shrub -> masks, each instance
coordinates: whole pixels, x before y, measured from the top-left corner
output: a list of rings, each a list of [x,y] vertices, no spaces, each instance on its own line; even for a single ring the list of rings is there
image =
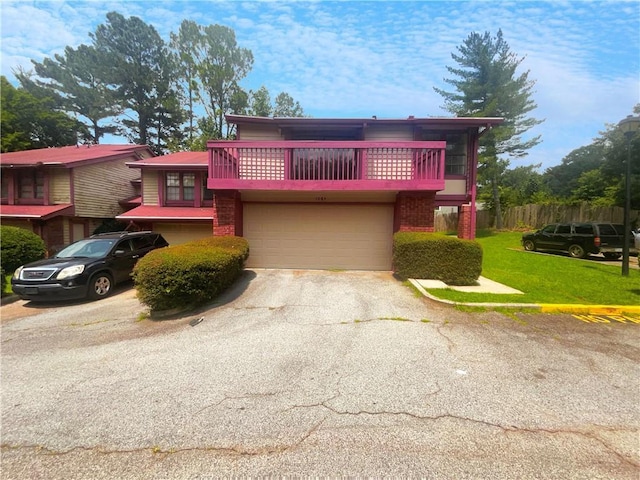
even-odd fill
[[[6,274],[3,268],[0,268],[0,291],[2,296],[4,296],[7,292],[4,291],[7,289],[7,281]]]
[[[44,258],[46,251],[46,247],[43,240],[36,234],[28,230],[22,228],[9,226],[0,226],[0,261],[4,270],[10,273],[22,265]]]
[[[133,275],[138,297],[141,302],[149,306],[152,311],[158,311],[196,306],[211,301],[235,282],[242,272],[249,252],[248,242],[240,237],[214,237],[152,251],[140,260],[134,269]]]
[[[482,249],[479,243],[470,240],[466,240],[435,234],[416,232],[399,232],[394,235],[393,258],[394,270],[401,278],[432,279],[440,280],[450,285],[471,285],[475,284],[482,271]]]

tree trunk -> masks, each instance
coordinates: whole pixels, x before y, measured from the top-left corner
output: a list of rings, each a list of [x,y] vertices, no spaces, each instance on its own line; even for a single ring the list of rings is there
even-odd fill
[[[495,214],[495,228],[499,230],[503,228],[502,214],[501,209],[500,197],[499,192],[497,179],[493,178],[491,182],[492,186],[493,198],[494,202]]]

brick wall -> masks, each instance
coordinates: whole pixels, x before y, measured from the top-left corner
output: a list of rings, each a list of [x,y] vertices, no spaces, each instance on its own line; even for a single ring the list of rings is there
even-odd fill
[[[235,191],[217,191],[214,193],[213,206],[213,236],[234,235],[242,236],[242,205],[239,192]]]
[[[472,210],[471,205],[463,205],[459,207],[458,224],[458,238],[468,239],[472,240],[475,239],[475,229],[472,220]]]
[[[435,203],[435,192],[399,192],[396,198],[394,221],[394,231],[434,232]]]

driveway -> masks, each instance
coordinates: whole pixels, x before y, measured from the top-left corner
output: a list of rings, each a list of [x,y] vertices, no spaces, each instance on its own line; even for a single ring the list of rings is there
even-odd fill
[[[2,479],[106,478],[209,478],[225,476],[387,476],[443,478],[638,478],[640,461],[638,442],[640,374],[640,319],[587,322],[571,316],[462,312],[425,299],[387,273],[260,270],[246,272],[244,278],[211,309],[164,321],[150,321],[130,289],[99,302],[42,307],[20,302],[2,307],[1,363],[2,397]]]

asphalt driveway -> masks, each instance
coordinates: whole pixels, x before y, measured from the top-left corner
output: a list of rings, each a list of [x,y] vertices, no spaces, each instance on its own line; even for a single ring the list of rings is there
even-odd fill
[[[640,325],[633,321],[587,322],[568,316],[463,312],[426,300],[387,273],[313,272],[252,270],[220,301],[206,310],[163,321],[150,321],[130,289],[101,302],[38,306],[20,302],[2,307],[1,356],[2,478],[186,478],[191,479],[238,475],[263,476],[387,476],[447,478],[636,478],[640,472],[638,437],[640,410],[636,396],[640,390]]]

